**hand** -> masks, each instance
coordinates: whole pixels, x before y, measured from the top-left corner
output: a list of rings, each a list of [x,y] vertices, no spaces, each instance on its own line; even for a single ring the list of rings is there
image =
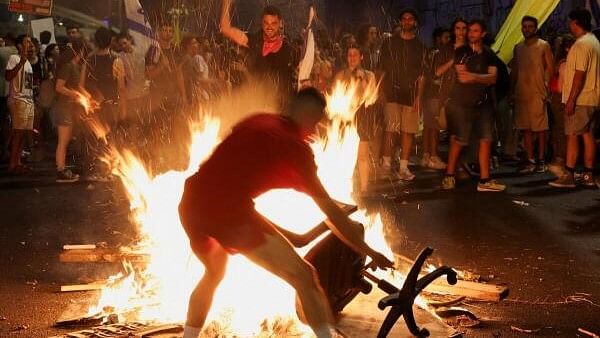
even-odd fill
[[[386,270],[390,268],[393,268],[394,265],[395,264],[382,254],[376,251],[372,250],[372,251],[369,255],[372,259],[371,267],[374,271],[377,268],[384,270]]]
[[[460,83],[470,83],[474,82],[475,77],[474,76],[471,72],[466,71],[466,69],[458,69],[457,72],[457,77]]]
[[[568,100],[566,104],[565,105],[565,112],[567,116],[573,116],[575,113],[575,101],[573,100]]]

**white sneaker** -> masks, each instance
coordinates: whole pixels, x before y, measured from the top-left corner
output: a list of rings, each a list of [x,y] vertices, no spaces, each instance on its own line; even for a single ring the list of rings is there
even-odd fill
[[[400,168],[399,172],[398,173],[398,178],[401,180],[406,181],[410,181],[414,180],[415,176],[408,168]]]
[[[429,162],[430,164],[431,157],[429,153],[424,153],[420,161],[420,166],[423,167],[429,167]]]
[[[441,160],[438,156],[431,156],[427,164],[427,167],[431,169],[440,170],[442,170],[447,168],[447,164]]]

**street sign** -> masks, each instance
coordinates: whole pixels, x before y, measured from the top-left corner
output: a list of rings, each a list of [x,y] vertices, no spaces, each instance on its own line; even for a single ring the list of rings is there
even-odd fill
[[[50,16],[51,15],[53,0],[10,0],[9,3],[8,10],[12,12],[26,13],[29,14]]]

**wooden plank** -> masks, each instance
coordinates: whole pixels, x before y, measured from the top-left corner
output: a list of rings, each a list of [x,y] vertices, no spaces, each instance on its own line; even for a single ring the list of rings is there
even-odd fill
[[[60,291],[63,292],[83,291],[87,291],[100,290],[107,286],[105,282],[94,282],[96,283],[82,284],[66,285],[62,285]]]
[[[63,250],[89,250],[96,249],[96,245],[94,244],[68,244],[63,246]]]
[[[428,286],[424,291],[439,294],[446,294],[460,296],[464,296],[470,298],[488,301],[498,302],[506,298],[509,294],[509,288],[504,286],[466,281],[459,280],[456,285],[449,285],[445,279],[446,278],[440,278]]]
[[[133,253],[124,253],[113,249],[98,248],[91,250],[87,249],[81,250],[82,249],[64,250],[59,254],[59,261],[67,263],[75,263],[96,262],[111,263],[120,262],[124,260],[127,260],[133,263],[144,263],[148,262],[149,256],[145,254]]]

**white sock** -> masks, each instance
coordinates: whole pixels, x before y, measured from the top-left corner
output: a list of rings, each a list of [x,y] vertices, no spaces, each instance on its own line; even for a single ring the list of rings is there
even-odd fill
[[[332,337],[332,332],[334,332],[335,328],[330,325],[326,324],[314,329],[314,332],[317,338],[328,338]]]
[[[391,166],[391,157],[383,156],[382,158],[382,162],[383,166],[387,166],[387,167]]]
[[[406,160],[400,160],[400,169],[408,169],[408,162],[410,161]]]
[[[201,332],[201,328],[194,327],[186,325],[184,327],[183,337],[181,338],[198,338]]]

